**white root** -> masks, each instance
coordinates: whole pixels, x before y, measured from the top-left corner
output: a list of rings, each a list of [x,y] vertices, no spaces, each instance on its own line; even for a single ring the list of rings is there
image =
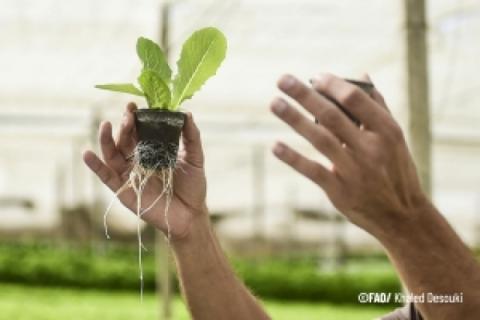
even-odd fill
[[[173,195],[173,175],[176,164],[176,157],[170,157],[167,159],[168,167],[164,168],[147,169],[142,167],[139,160],[139,153],[136,149],[133,161],[134,164],[127,181],[116,191],[105,212],[103,220],[106,238],[110,240],[110,236],[108,232],[107,217],[115,201],[119,197],[121,193],[130,188],[132,189],[136,196],[136,203],[137,227],[138,257],[141,301],[143,301],[144,282],[144,278],[142,256],[142,249],[147,250],[142,242],[141,223],[141,217],[150,210],[165,196],[164,216],[167,232],[166,240],[170,246],[171,231],[168,214],[169,209]],[[155,177],[161,180],[162,189],[159,195],[147,207],[142,209],[142,197],[144,189],[151,177]]]
[[[115,193],[105,211],[103,217],[103,222],[105,235],[107,239],[110,239],[110,236],[108,232],[108,226],[107,221],[108,215],[110,212],[112,208],[115,201],[121,193],[130,187],[129,182],[130,181],[126,181]]]

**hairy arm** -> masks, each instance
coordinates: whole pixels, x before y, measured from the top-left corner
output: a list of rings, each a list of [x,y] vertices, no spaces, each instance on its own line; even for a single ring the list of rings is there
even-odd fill
[[[204,170],[204,158],[199,131],[191,114],[187,114],[182,134],[182,149],[177,160],[177,168],[174,173],[174,187],[167,218],[164,211],[166,202],[164,198],[157,202],[149,211],[141,216],[144,220],[171,237],[170,242],[179,272],[181,285],[193,319],[198,320],[226,319],[233,320],[242,320],[246,319],[261,320],[269,318],[259,303],[236,276],[228,262],[210,225],[206,203],[206,182]],[[112,135],[112,126],[108,121],[100,125],[99,141],[103,160],[90,150],[83,154],[85,163],[99,178],[107,186],[115,192],[125,184],[132,169],[132,164],[127,160],[132,153],[137,141],[134,120],[135,104],[129,104],[126,109],[120,129],[116,139]],[[143,191],[142,207],[147,208],[155,201],[161,192],[163,183],[160,178],[152,176]],[[136,208],[136,197],[132,190],[125,190],[117,196],[126,207],[135,212]]]
[[[315,124],[284,99],[278,98],[273,101],[271,107],[272,112],[308,141],[333,164],[330,168],[306,157],[283,143],[277,143],[273,151],[278,158],[320,186],[326,193],[334,205],[351,221],[373,235],[382,243],[408,289],[415,295],[426,293],[441,294],[464,293],[464,302],[460,304],[422,304],[417,306],[427,319],[477,319],[480,314],[480,269],[472,254],[441,215],[422,192],[416,171],[401,130],[389,112],[381,95],[376,91],[369,95],[353,85],[332,75],[321,75],[312,80],[312,89],[292,76],[286,75],[279,82],[279,88],[319,120],[319,125]],[[355,126],[330,100],[335,100],[363,124],[359,127]]]
[[[194,319],[204,320],[217,319],[236,319],[240,320],[247,319],[270,319],[257,301],[249,292],[243,284],[236,276],[220,247],[217,239],[210,225],[205,217],[198,217],[198,221],[193,222],[188,237],[173,243],[178,272],[180,276],[182,288],[192,315]]]
[[[480,314],[480,269],[476,260],[470,251],[439,212],[430,203],[412,209],[407,213],[412,216],[411,220],[399,224],[396,232],[389,235],[378,236],[380,240],[386,249],[389,256],[411,293],[417,295],[425,294],[425,303],[415,305],[427,319],[477,319]],[[452,303],[429,302],[428,294],[439,296],[447,295],[452,297],[456,294],[463,297],[461,301]]]

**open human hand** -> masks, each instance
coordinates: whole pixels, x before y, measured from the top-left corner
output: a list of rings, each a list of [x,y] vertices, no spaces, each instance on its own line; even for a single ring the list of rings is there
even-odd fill
[[[414,218],[408,213],[416,211],[411,208],[425,205],[428,201],[421,188],[416,170],[406,144],[402,131],[391,115],[380,93],[375,90],[370,95],[351,83],[330,74],[325,74],[312,79],[311,88],[289,74],[281,78],[278,83],[279,88],[298,103],[318,120],[320,124],[315,124],[284,99],[278,98],[271,103],[272,112],[313,145],[317,150],[331,161],[332,167],[328,168],[320,163],[309,159],[280,141],[272,150],[277,157],[321,187],[336,207],[341,212],[351,221],[373,234],[386,233],[394,229],[397,223]],[[357,119],[363,125],[357,126],[326,97],[335,100]]]

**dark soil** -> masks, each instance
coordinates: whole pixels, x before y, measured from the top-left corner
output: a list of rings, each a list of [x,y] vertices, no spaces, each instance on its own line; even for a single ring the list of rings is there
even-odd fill
[[[135,112],[135,118],[138,141],[135,152],[135,157],[141,167],[145,169],[162,170],[160,169],[171,168],[175,166],[179,145],[179,140],[185,119],[185,114],[181,112],[175,112],[153,109],[140,109]]]

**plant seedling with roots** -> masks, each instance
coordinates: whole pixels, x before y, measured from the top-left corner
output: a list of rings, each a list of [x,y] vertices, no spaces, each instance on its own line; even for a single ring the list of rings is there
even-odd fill
[[[182,103],[194,95],[210,77],[214,75],[225,57],[227,44],[224,36],[219,30],[210,27],[195,31],[183,45],[180,58],[177,63],[178,69],[176,76],[172,79],[172,71],[162,50],[156,43],[148,39],[141,37],[137,40],[136,51],[143,65],[142,70],[137,80],[140,88],[131,83],[109,84],[95,85],[96,88],[142,96],[146,98],[148,109],[141,109],[135,112],[137,130],[139,142],[135,151],[135,161],[142,169],[155,171],[172,168],[175,166],[180,134],[184,121],[184,113],[177,111]]]
[[[185,114],[178,110],[184,101],[191,98],[202,86],[208,79],[214,75],[226,56],[227,42],[225,36],[216,28],[208,27],[194,32],[184,43],[177,64],[177,74],[172,78],[172,70],[162,49],[155,42],[143,37],[138,38],[136,46],[136,52],[142,64],[141,72],[137,79],[138,85],[130,83],[107,84],[95,85],[96,88],[135,95],[145,97],[148,108],[140,109],[135,111],[135,122],[138,141],[131,158],[133,164],[128,181],[114,194],[117,196],[128,188],[132,188],[137,198],[137,214],[139,218],[156,204],[161,198],[165,196],[165,219],[167,226],[167,241],[171,240],[167,214],[173,190],[173,174],[176,164],[180,136],[185,120]],[[163,190],[159,190],[159,196],[148,207],[143,208],[141,198],[143,189],[150,178],[155,176],[162,180]],[[140,226],[138,225],[140,276],[143,284],[143,279],[141,263],[141,244]],[[113,200],[105,212],[104,221],[105,231],[108,239],[106,217],[112,205]]]

